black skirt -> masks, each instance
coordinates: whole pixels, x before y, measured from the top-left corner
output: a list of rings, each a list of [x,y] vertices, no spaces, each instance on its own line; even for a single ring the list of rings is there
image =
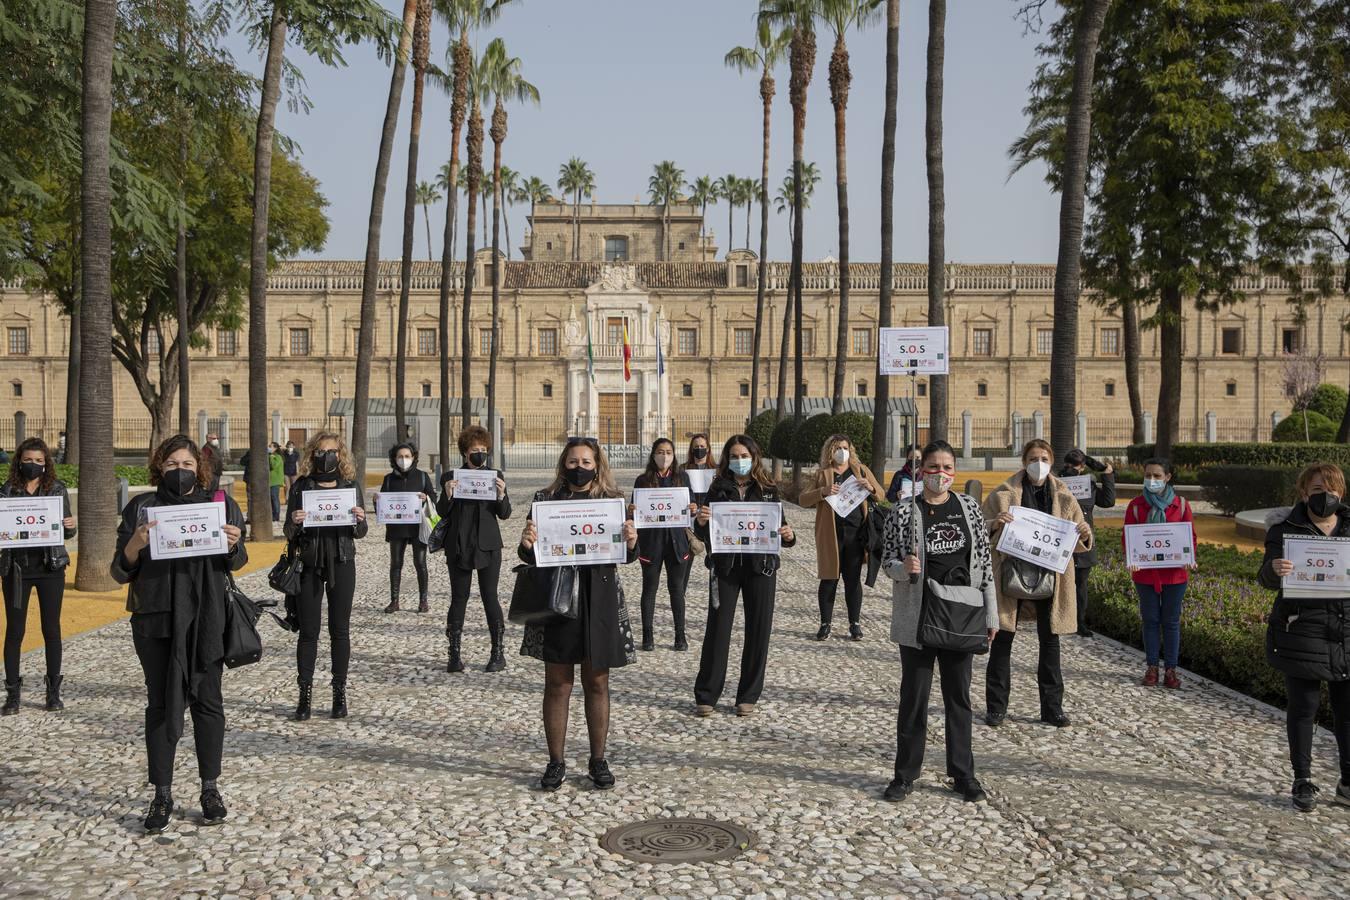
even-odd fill
[[[526,625],[521,651],[522,655],[548,663],[576,665],[588,661],[593,669],[602,670],[621,667],[636,662],[636,649],[627,609],[614,566],[601,567],[582,567],[578,592],[578,615],[574,618],[557,616],[542,623]],[[592,581],[608,577],[611,590],[592,591]],[[586,568],[608,569],[608,572],[585,573]]]

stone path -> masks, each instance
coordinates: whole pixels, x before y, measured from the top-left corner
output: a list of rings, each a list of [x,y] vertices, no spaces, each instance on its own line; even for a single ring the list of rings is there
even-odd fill
[[[1140,689],[1138,656],[1102,642],[1066,638],[1064,662],[1072,729],[1057,730],[1035,723],[1034,634],[1017,641],[1011,724],[995,732],[977,724],[974,749],[990,803],[966,805],[938,781],[943,767],[941,702],[935,689],[925,778],[904,805],[879,801],[892,765],[899,657],[888,635],[889,598],[880,585],[866,594],[865,642],[812,642],[817,618],[809,513],[793,509],[790,518],[804,539],[787,555],[761,715],[693,718],[691,694],[704,615],[701,602],[691,604],[691,653],[658,650],[615,674],[610,758],[620,785],[608,794],[587,788],[581,702],[574,702],[567,786],[550,796],[532,788],[546,758],[539,716],[543,665],[514,655],[520,632],[512,627],[508,672],[485,675],[487,643],[480,610],[471,605],[467,675],[445,674],[442,632],[448,585],[440,557],[433,557],[434,615],[386,614],[386,551],[377,529],[362,543],[349,720],[288,721],[294,701],[293,638],[268,625],[265,661],[225,675],[228,732],[223,789],[232,817],[218,829],[199,827],[190,723],[178,760],[178,815],[166,835],[146,838],[141,676],[125,621],[67,643],[68,707],[62,715],[45,714],[30,693],[21,716],[0,719],[0,896],[715,896],[1051,895],[1076,897],[1350,895],[1350,808],[1325,805],[1309,816],[1291,812],[1281,714],[1190,680],[1180,693]],[[736,821],[754,834],[753,849],[737,859],[705,865],[638,865],[599,849],[598,838],[616,824],[674,815]],[[1334,784],[1332,740],[1319,731],[1316,770],[1326,798]],[[639,573],[636,564],[623,573],[635,608]],[[261,572],[243,583],[259,596],[267,590]],[[670,640],[668,612],[657,620],[663,646]],[[982,712],[983,672],[977,661],[976,708]],[[690,595],[706,596],[701,568]],[[40,651],[24,660],[29,673],[39,670]]]

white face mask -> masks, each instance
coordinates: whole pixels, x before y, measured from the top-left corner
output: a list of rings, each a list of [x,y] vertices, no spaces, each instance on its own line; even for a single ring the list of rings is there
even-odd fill
[[[926,489],[933,494],[940,494],[948,490],[954,481],[954,476],[944,472],[936,472],[924,474],[924,484]]]
[[[669,469],[673,462],[673,456],[666,454],[658,454],[653,458],[659,470],[664,470]]]
[[[1038,484],[1042,483],[1050,473],[1050,463],[1038,460],[1027,464],[1026,469],[1028,475],[1034,484]]]
[[[1162,493],[1166,487],[1166,481],[1159,479],[1146,479],[1144,482],[1145,489],[1151,493],[1158,494]]]
[[[848,449],[841,448],[834,451],[833,456],[834,462],[839,465],[845,465],[849,460],[850,454]]]
[[[399,469],[405,471],[409,469],[413,462],[411,458],[405,457],[398,457],[396,460],[396,464]]]

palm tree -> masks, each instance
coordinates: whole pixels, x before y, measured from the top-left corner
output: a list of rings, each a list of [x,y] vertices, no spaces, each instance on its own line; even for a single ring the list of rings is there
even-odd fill
[[[757,411],[759,392],[759,361],[760,357],[763,313],[766,285],[768,246],[769,201],[768,192],[772,101],[777,88],[771,71],[781,61],[790,37],[786,31],[775,32],[763,21],[757,24],[757,46],[733,48],[724,59],[725,64],[742,72],[760,71],[760,92],[763,108],[761,176],[759,182],[759,197],[761,217],[760,244],[756,297],[756,314],[753,342],[749,416],[753,417]]]
[[[115,0],[85,0],[84,13],[81,106],[81,212],[83,232],[81,246],[81,313],[78,324],[83,347],[106,348],[112,344],[110,147],[114,45],[117,12]],[[82,395],[79,411],[82,440],[79,459],[85,490],[81,492],[79,512],[85,529],[79,539],[76,588],[88,591],[108,590],[114,587],[105,562],[114,556],[118,514],[113,461],[113,383],[110,354],[93,352],[83,361],[78,389]]]
[[[739,179],[737,195],[738,205],[744,206],[746,211],[746,236],[744,248],[748,250],[750,245],[750,224],[751,208],[755,198],[761,193],[759,180],[752,178]]]
[[[717,179],[714,185],[717,198],[727,201],[728,207],[728,227],[725,252],[729,254],[734,246],[733,233],[733,215],[734,217],[736,186],[739,177],[730,173]]]
[[[709,203],[715,201],[717,195],[717,191],[715,183],[711,176],[701,176],[687,186],[690,193],[690,201],[701,208],[700,229],[700,261],[706,261],[706,247],[705,230],[706,210]]]
[[[461,316],[461,346],[462,354],[461,377],[461,417],[462,429],[470,425],[470,402],[472,390],[471,365],[472,295],[475,277],[475,232],[478,194],[482,177],[483,125],[482,113],[483,89],[483,74],[480,60],[469,69],[468,92],[471,104],[468,120],[467,146],[468,150],[467,183],[466,250],[464,283]]]
[[[818,16],[834,34],[834,45],[829,65],[829,85],[834,118],[839,248],[839,306],[834,377],[832,395],[831,414],[839,414],[844,396],[849,334],[849,213],[847,168],[846,113],[852,73],[845,36],[853,28],[862,29],[876,21],[882,0],[819,0]]]
[[[452,184],[450,173],[450,164],[443,162],[433,183],[433,187],[440,197],[446,199],[449,206],[454,207],[458,202],[459,184]],[[452,219],[445,235],[445,239],[453,243],[455,232],[455,225]],[[451,257],[453,261],[453,252]]]
[[[596,186],[594,173],[585,162],[578,157],[573,157],[560,167],[558,186],[560,190],[573,195],[573,225],[574,235],[572,253],[573,260],[580,260],[580,203],[583,196],[588,197],[593,195]]]
[[[944,294],[945,282],[945,192],[943,156],[943,107],[946,0],[930,0],[925,101],[926,109],[925,141],[928,188],[929,235],[927,277],[928,295],[928,325],[933,328],[945,324]],[[946,440],[949,420],[948,393],[948,376],[934,375],[929,380],[929,440]]]
[[[651,198],[650,204],[654,206],[658,205],[662,207],[662,245],[661,260],[669,261],[671,253],[671,245],[669,223],[669,204],[680,201],[680,189],[684,182],[684,173],[674,161],[666,160],[655,165],[653,173],[649,178],[648,192]]]
[[[417,185],[416,200],[423,210],[428,242],[428,261],[434,261],[432,255],[431,234],[429,216],[429,206],[440,201],[442,197],[436,183],[422,181]]]
[[[531,252],[532,258],[534,255],[533,237],[535,210],[536,204],[542,202],[551,202],[553,198],[549,185],[537,176],[532,176],[523,180],[520,185],[518,195],[518,202],[528,202],[530,206]]]
[[[880,220],[881,242],[881,271],[879,289],[878,328],[886,328],[892,325],[894,201],[894,180],[898,98],[900,0],[887,0],[886,19],[886,71],[881,170],[881,203]],[[886,412],[889,402],[889,376],[881,375],[881,359],[878,355],[874,407],[872,468],[874,472],[885,472],[888,418]]]
[[[539,90],[523,78],[520,58],[509,56],[502,38],[496,38],[486,47],[481,64],[481,84],[484,100],[492,99],[494,105],[490,133],[493,143],[492,296],[491,321],[491,337],[487,401],[488,428],[496,419],[496,373],[499,348],[500,253],[499,248],[500,224],[504,191],[502,157],[502,146],[507,138],[508,126],[507,102],[539,102]]]
[[[789,341],[791,333],[792,313],[794,305],[790,289],[785,299],[781,340],[776,401],[780,416],[786,401],[786,369],[790,351]],[[796,221],[794,213],[794,199],[798,196],[791,168],[784,179],[776,196],[776,208],[779,214],[788,212],[790,237],[796,241]],[[820,177],[818,167],[809,161],[802,166],[803,178],[801,209],[809,208],[812,195]]]
[[[511,257],[511,240],[509,224],[509,213],[511,205],[519,201],[519,184],[520,174],[508,167],[503,165],[500,171],[500,190],[502,209],[502,219],[506,245],[506,257],[509,261]]]
[[[399,301],[396,340],[395,408],[396,433],[401,440],[406,433],[406,373],[408,341],[409,296],[414,252],[415,214],[417,203],[417,170],[420,145],[420,131],[426,74],[429,62],[431,13],[431,0],[416,0],[416,15],[412,42],[413,82],[412,120],[410,129],[405,197]]]

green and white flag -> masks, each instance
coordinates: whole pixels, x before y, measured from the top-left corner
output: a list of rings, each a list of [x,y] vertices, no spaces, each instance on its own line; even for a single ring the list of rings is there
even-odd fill
[[[594,354],[591,333],[591,316],[587,313],[587,369],[590,380],[593,386],[595,383]]]

